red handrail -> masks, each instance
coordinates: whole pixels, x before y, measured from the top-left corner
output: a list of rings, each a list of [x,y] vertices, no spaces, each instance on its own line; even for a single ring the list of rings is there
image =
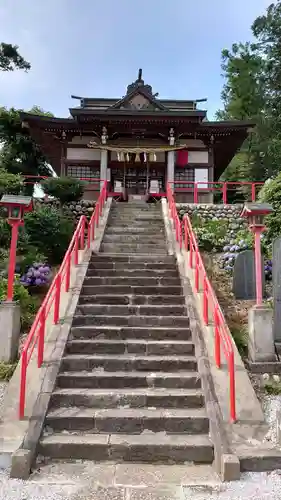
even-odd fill
[[[215,340],[215,350],[214,355],[217,368],[221,368],[221,348],[223,351],[227,362],[229,377],[229,395],[230,417],[232,423],[236,421],[235,375],[234,354],[233,340],[217,298],[212,286],[208,278],[195,235],[189,218],[186,214],[181,225],[180,223],[172,190],[169,184],[167,186],[167,196],[168,204],[176,236],[176,240],[182,249],[182,234],[183,232],[184,246],[185,250],[189,251],[188,260],[188,266],[194,270],[195,292],[199,294],[200,288],[200,283],[203,288],[203,316],[204,324],[208,327],[210,320],[209,314],[211,310],[213,317],[214,330]]]
[[[250,187],[250,199],[252,202],[256,202],[257,191],[257,187],[265,184],[262,182],[239,182],[205,181],[207,182],[202,181],[198,182],[192,181],[177,180],[175,181],[170,181],[169,184],[175,193],[193,193],[193,203],[198,204],[199,202],[199,193],[205,193],[220,192],[222,195],[222,203],[227,204],[229,190],[233,190],[233,185],[235,189],[243,187]],[[186,187],[177,187],[177,185],[186,185]]]
[[[74,233],[61,265],[37,313],[27,338],[23,347],[20,360],[21,364],[20,389],[19,406],[19,419],[24,418],[25,403],[26,395],[26,382],[28,365],[35,347],[37,344],[37,367],[41,368],[44,358],[45,334],[46,321],[54,304],[53,321],[54,324],[58,324],[60,317],[60,307],[62,287],[64,282],[65,293],[69,291],[71,278],[71,264],[78,265],[79,255],[79,249],[85,249],[85,238],[86,228],[88,229],[87,234],[87,246],[88,250],[95,237],[95,229],[99,224],[99,220],[103,211],[107,197],[107,183],[105,180],[89,223],[85,216],[81,216]]]

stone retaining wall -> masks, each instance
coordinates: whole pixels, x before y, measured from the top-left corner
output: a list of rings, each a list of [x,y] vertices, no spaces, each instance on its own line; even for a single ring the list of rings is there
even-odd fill
[[[227,220],[236,226],[232,229],[237,229],[242,226],[246,226],[247,223],[245,219],[240,217],[243,205],[231,205],[199,204],[178,204],[177,206],[178,212],[181,218],[187,213],[191,217],[197,216],[203,219],[208,220]]]
[[[64,204],[62,209],[64,214],[73,218],[78,221],[83,214],[88,218],[90,218],[93,212],[96,204],[92,201],[85,200],[81,200],[78,202],[72,202]],[[36,202],[36,206],[48,206],[58,208],[61,206],[57,200],[47,200],[43,201],[41,200]]]

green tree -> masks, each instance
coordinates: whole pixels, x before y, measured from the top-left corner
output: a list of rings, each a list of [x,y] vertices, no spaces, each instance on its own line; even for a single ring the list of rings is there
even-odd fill
[[[241,148],[242,158],[238,156],[229,166],[225,174],[226,179],[237,175],[237,180],[264,180],[278,173],[281,165],[281,33],[281,1],[279,0],[275,4],[271,4],[264,15],[257,18],[252,25],[252,31],[254,38],[254,43],[238,43],[233,45],[231,50],[224,50],[222,54],[222,68],[225,81],[222,93],[222,99],[224,108],[217,113],[217,119],[252,119],[256,124],[255,130]],[[248,157],[245,163],[244,152]]]
[[[13,71],[17,69],[28,71],[31,67],[30,63],[25,60],[19,53],[18,49],[19,49],[17,45],[8,44],[4,42],[0,44],[0,71]]]
[[[21,110],[0,108],[0,141],[2,145],[0,156],[0,166],[9,172],[15,174],[19,173],[23,175],[38,175],[47,176],[51,174],[51,171],[45,156],[30,135],[28,130],[23,129],[20,114]],[[44,111],[36,105],[30,111],[30,113],[41,114],[47,116],[54,116],[50,113]],[[29,188],[29,193],[33,189],[32,184]]]

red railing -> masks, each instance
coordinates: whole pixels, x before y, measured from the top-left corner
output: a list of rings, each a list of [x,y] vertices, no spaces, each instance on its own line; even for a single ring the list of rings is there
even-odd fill
[[[229,395],[230,417],[232,423],[236,421],[235,375],[234,354],[233,340],[213,288],[208,278],[196,238],[189,217],[186,215],[181,223],[178,215],[172,190],[170,184],[167,187],[167,197],[169,209],[175,231],[176,239],[181,249],[183,245],[188,254],[188,266],[194,270],[194,287],[196,293],[203,292],[203,319],[206,326],[210,324],[211,315],[213,317],[214,335],[214,355],[217,368],[221,368],[221,351],[222,349],[228,366],[229,382]]]
[[[107,197],[107,182],[105,181],[95,206],[95,208],[89,222],[85,216],[81,216],[62,263],[37,313],[32,326],[23,347],[20,360],[21,366],[20,388],[19,409],[19,419],[24,418],[25,403],[26,395],[27,368],[35,348],[37,345],[37,367],[41,368],[44,358],[44,352],[46,324],[47,319],[53,306],[53,324],[58,324],[60,317],[60,312],[61,296],[63,289],[68,292],[70,288],[72,265],[77,266],[79,262],[79,250],[90,249],[91,243],[95,237],[95,230],[99,225],[99,221],[103,211]]]
[[[199,181],[201,182],[183,181],[181,180],[168,183],[173,188],[175,193],[190,193],[194,196],[192,202],[196,204],[200,203],[200,194],[213,193],[217,193],[221,195],[221,202],[226,205],[229,201],[229,196],[231,192],[241,196],[241,201],[256,201],[258,190],[258,188],[264,184],[263,182],[209,182]],[[242,191],[243,187],[245,191]]]

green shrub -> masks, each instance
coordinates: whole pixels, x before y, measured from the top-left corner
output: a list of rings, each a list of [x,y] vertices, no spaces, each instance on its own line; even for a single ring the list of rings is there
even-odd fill
[[[77,179],[69,177],[50,177],[42,182],[42,187],[45,193],[56,198],[60,201],[62,205],[69,202],[75,202],[80,200],[83,196],[85,185],[85,183]]]
[[[26,288],[19,282],[17,277],[14,284],[14,301],[20,304],[21,312],[21,326],[22,332],[27,332],[31,327],[36,313],[39,307],[40,303],[38,298],[31,296]],[[7,288],[7,279],[3,278],[0,278],[0,301],[6,300]]]
[[[266,239],[268,243],[273,241],[272,240],[281,235],[281,173],[274,179],[270,180],[264,185],[259,194],[259,201],[268,203],[272,205],[274,212],[266,218],[266,222],[267,230]]]
[[[52,207],[43,206],[26,215],[24,229],[32,246],[37,248],[38,252],[44,254],[50,264],[57,264],[61,263],[70,241],[74,230],[74,224],[68,219],[62,216],[60,211]]]
[[[192,222],[196,235],[199,247],[201,249],[207,252],[218,252],[222,250],[227,241],[228,227],[228,222],[221,220],[213,221],[215,220],[204,220],[199,217],[193,217]]]
[[[23,178],[18,174],[13,174],[8,172],[4,169],[0,167],[0,197],[4,194],[12,194],[16,195],[18,194],[23,190],[24,186]]]

